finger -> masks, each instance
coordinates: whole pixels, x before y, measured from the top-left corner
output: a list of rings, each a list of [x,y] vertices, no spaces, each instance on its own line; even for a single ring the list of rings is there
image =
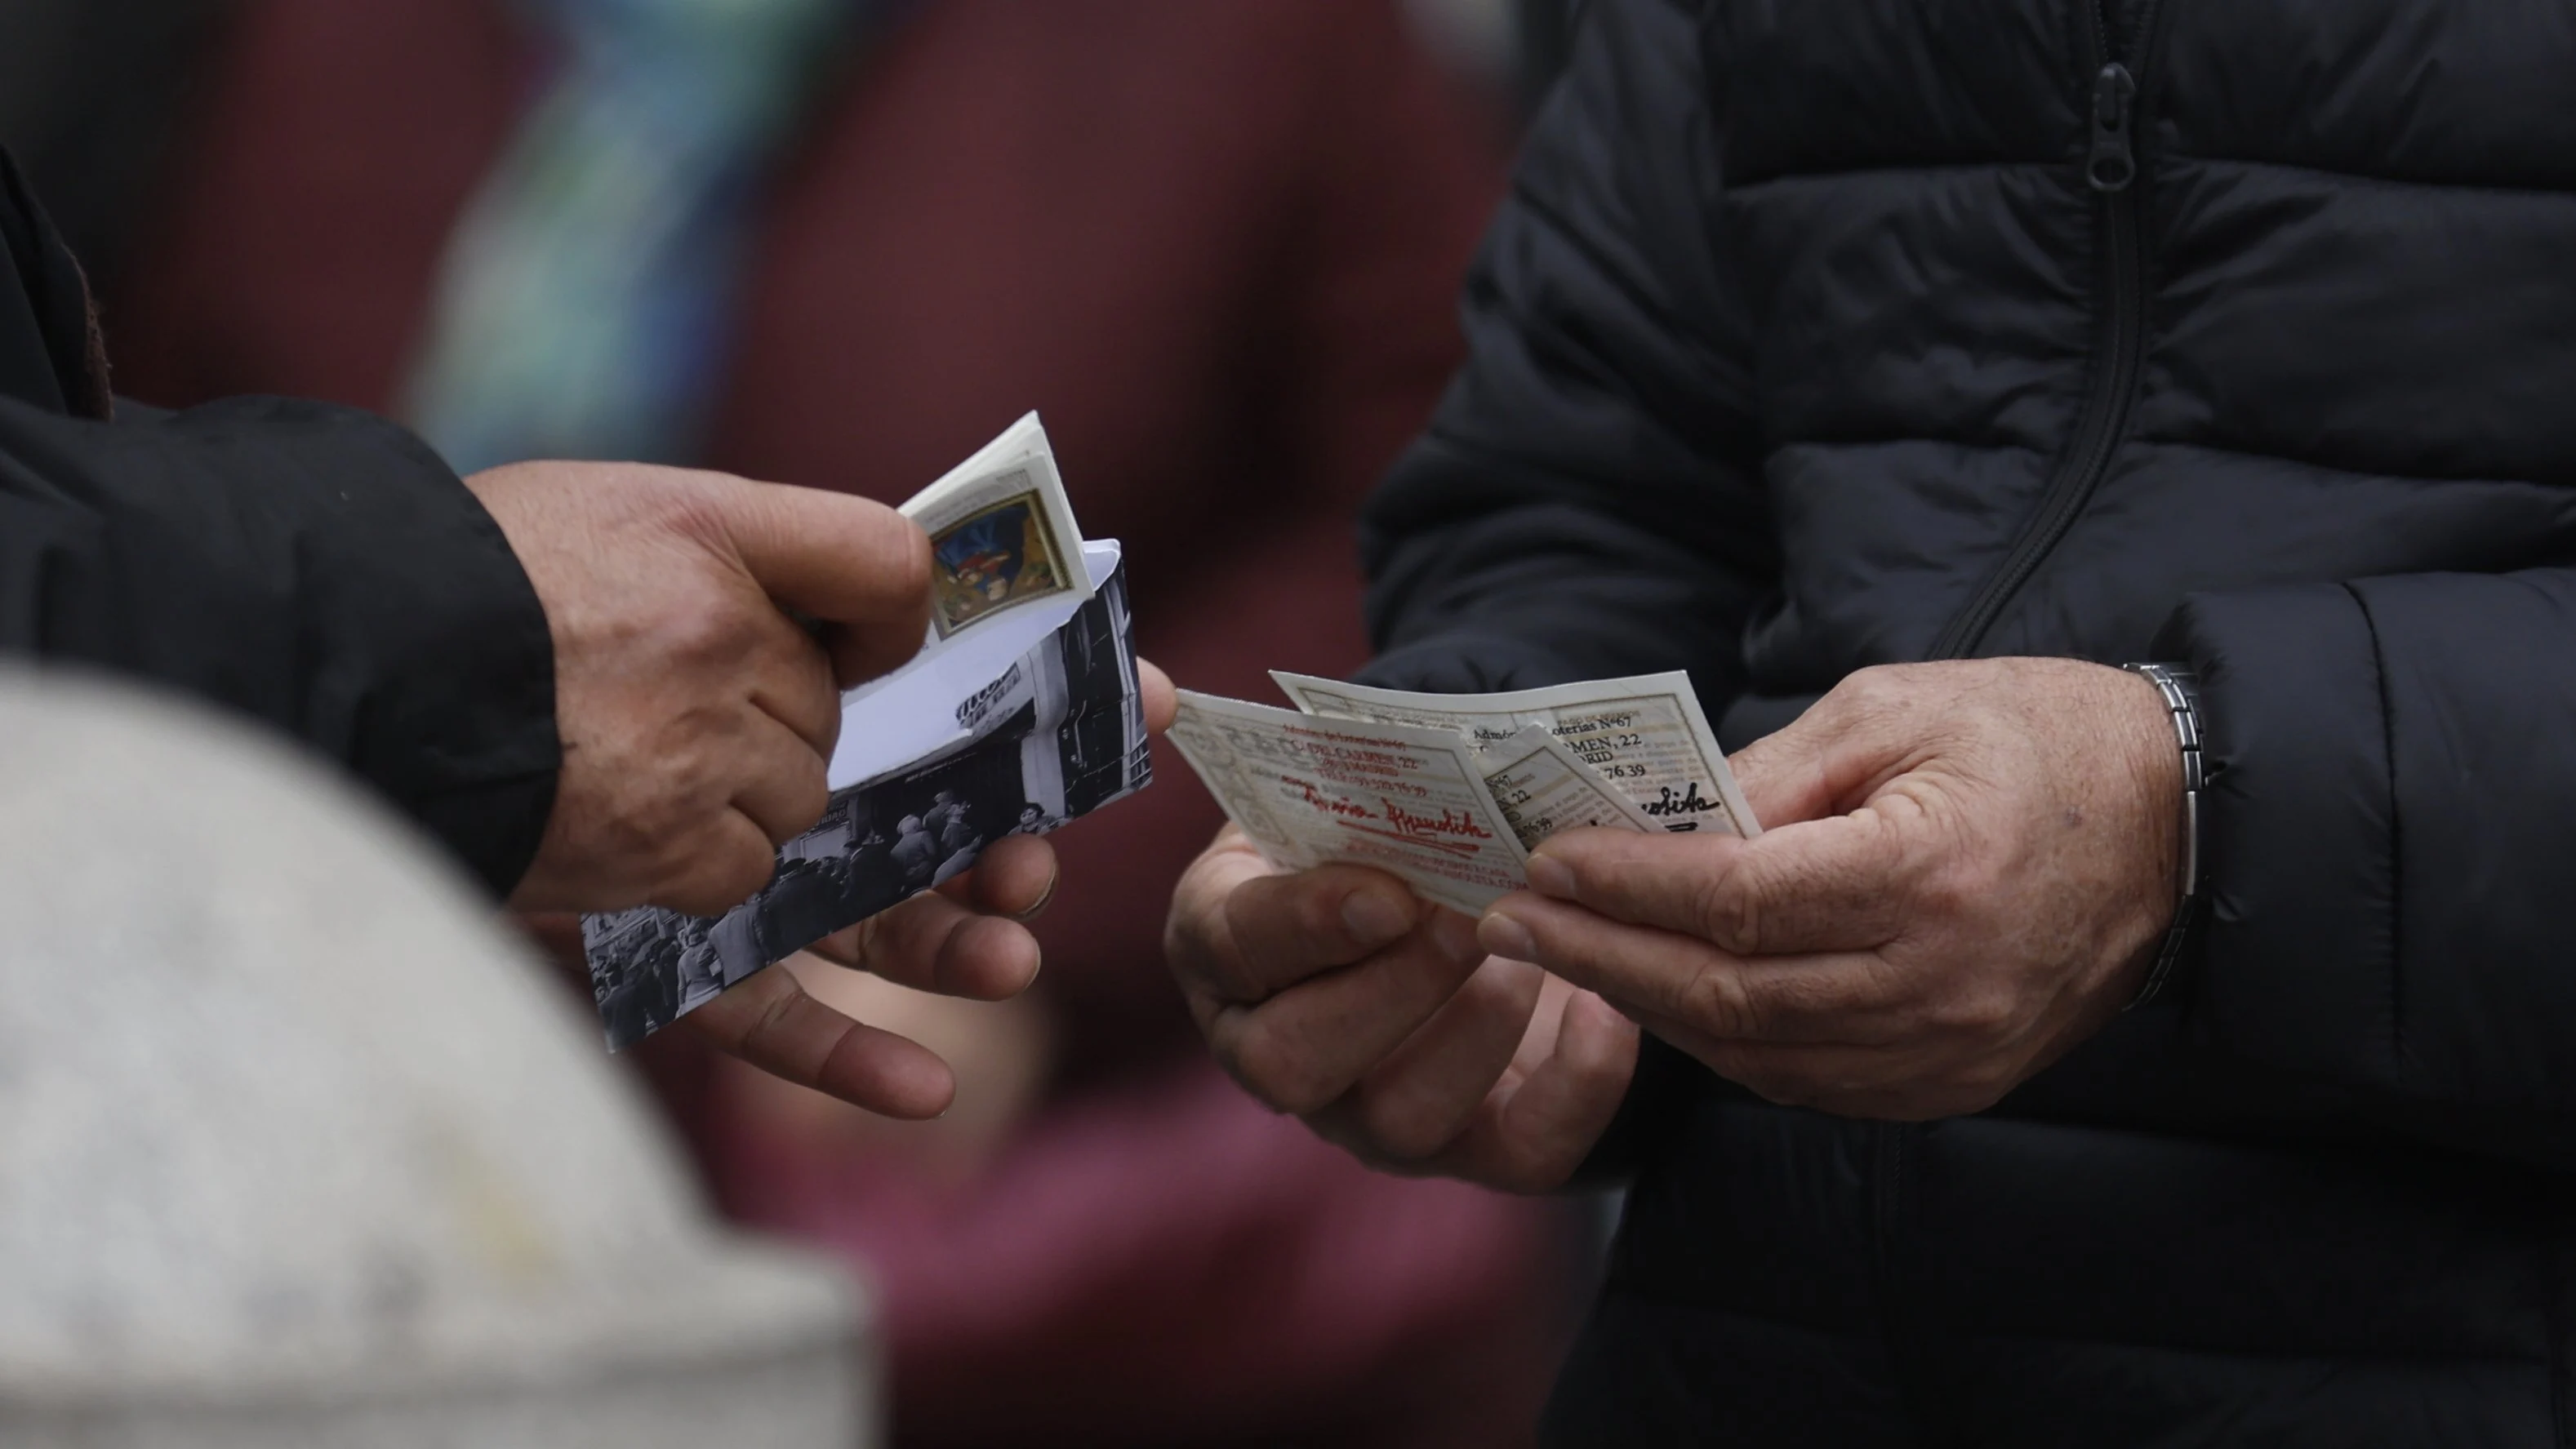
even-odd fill
[[[764,713],[754,713],[745,720],[741,738],[730,746],[739,780],[731,800],[732,807],[761,827],[774,849],[815,826],[828,806],[827,759],[780,722]]]
[[[941,1058],[912,1042],[853,1020],[810,997],[787,969],[762,970],[681,1019],[721,1049],[770,1074],[888,1116],[925,1120],[943,1113],[954,1097],[954,1076]]]
[[[1621,1004],[1675,1020],[1713,1038],[1807,1042],[1882,1042],[1902,1032],[1906,982],[1878,956],[1863,952],[1740,959],[1692,935],[1612,921],[1580,907],[1523,892],[1499,900],[1479,924],[1479,939],[1489,951],[1536,962],[1569,981]]]
[[[913,989],[980,1000],[1002,1000],[1018,995],[1034,982],[1042,966],[1039,943],[1023,924],[979,912],[936,891],[922,893],[808,949],[837,964],[863,969]]]
[[[689,842],[685,853],[648,898],[648,903],[698,917],[719,916],[733,909],[769,883],[776,870],[776,844],[767,829],[739,809],[729,809]]]
[[[897,666],[917,652],[929,628],[931,566],[929,541],[918,526],[883,504],[849,495],[783,485],[753,483],[726,498],[724,522],[746,569],[772,599],[826,623],[825,639],[841,685],[854,685]]]
[[[1789,725],[1730,757],[1730,766],[1756,818],[1767,826],[1819,819],[1860,804],[1878,783],[1904,768],[1923,741],[1922,716],[1934,697],[1922,684],[1922,666],[1880,666],[1853,672]]]
[[[1184,872],[1175,889],[1167,918],[1164,944],[1167,962],[1187,997],[1238,1000],[1256,995],[1237,956],[1225,907],[1233,892],[1249,881],[1283,872],[1263,858],[1239,829],[1229,823]]]
[[[1441,910],[1404,940],[1359,962],[1301,983],[1256,1006],[1224,1005],[1201,995],[1192,1008],[1219,1062],[1254,1095],[1280,1111],[1304,1116],[1320,1111],[1391,1054],[1451,998],[1484,958],[1467,917]]]
[[[1382,873],[1357,867],[1332,867],[1305,873],[1285,873],[1267,861],[1239,830],[1230,824],[1187,870],[1175,890],[1165,938],[1167,957],[1186,994],[1226,1002],[1251,1003],[1320,971],[1355,962],[1405,936],[1418,922],[1424,907],[1401,883]],[[1251,897],[1238,907],[1237,897],[1257,885]]]
[[[1537,1006],[1545,973],[1532,964],[1489,957],[1425,1024],[1312,1123],[1325,1135],[1366,1157],[1408,1162],[1429,1158],[1457,1138],[1516,1057]]]
[[[1541,844],[1527,871],[1533,888],[1553,897],[1573,901],[1614,920],[1696,935],[1740,956],[1866,949],[1895,939],[1916,913],[1916,886],[1938,860],[1928,833],[1908,827],[1922,818],[1907,800],[1823,819],[1780,825],[1749,841],[1726,835],[1653,835],[1602,829],[1568,831]]]
[[[1225,974],[1218,980],[1231,1001],[1256,1002],[1325,970],[1356,962],[1415,931],[1430,908],[1392,876],[1365,866],[1329,865],[1293,874],[1257,873],[1244,878],[1222,901],[1223,947],[1217,954]]]
[[[1047,841],[1033,836],[1005,836],[989,844],[978,858],[972,870],[941,885],[940,891],[972,910],[1025,922],[1039,915],[1051,899],[1059,880],[1057,853]]]
[[[1842,755],[1834,747],[1840,735],[1808,723],[1817,711],[1813,709],[1776,734],[1761,738],[1729,757],[1729,767],[1751,812],[1767,832],[1788,824],[1812,820],[1834,813],[1841,790],[1837,771]]]
[[[1168,731],[1176,717],[1178,704],[1175,686],[1166,673],[1149,661],[1139,659],[1137,663],[1141,695],[1147,728],[1150,733],[1161,734]]]
[[[1042,839],[1014,836],[992,842],[979,858],[974,869],[939,885],[934,893],[972,913],[1023,923],[1041,914],[1057,887],[1056,853]],[[965,945],[965,983],[975,989],[961,993],[992,999],[1016,994],[1036,972],[1036,964],[1021,951],[1018,935],[982,933]],[[863,921],[826,936],[805,949],[836,966],[869,970],[867,954],[881,927]]]
[[[787,617],[770,611],[759,622],[760,637],[752,652],[750,698],[754,706],[796,735],[815,754],[828,763],[836,745],[841,719],[840,693],[831,662],[812,635]]]
[[[1560,1188],[1589,1156],[1617,1115],[1633,1076],[1641,1038],[1637,1026],[1590,991],[1565,992],[1547,1055],[1513,1075],[1482,1107],[1440,1162],[1441,1170],[1512,1191],[1541,1192]]]

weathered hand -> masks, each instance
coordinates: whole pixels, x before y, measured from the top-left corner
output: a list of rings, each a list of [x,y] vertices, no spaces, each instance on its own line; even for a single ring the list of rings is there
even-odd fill
[[[1230,826],[1186,873],[1175,895],[1165,946],[1183,993],[1221,1065],[1273,1109],[1300,1115],[1321,1134],[1383,1168],[1457,1176],[1513,1191],[1557,1187],[1578,1166],[1614,1115],[1634,1069],[1636,1030],[1593,994],[1574,991],[1525,962],[1486,958],[1467,917],[1422,903],[1390,875],[1353,865],[1280,873]]]
[[[1042,912],[1056,890],[1055,850],[1041,837],[1007,836],[990,843],[971,871],[808,948],[813,956],[919,990],[984,1001],[1006,1000],[1027,989],[1040,969],[1040,946],[1025,924]],[[935,1053],[909,1040],[861,1022],[809,994],[791,970],[760,970],[679,1020],[728,1053],[774,1076],[891,1117],[925,1119],[945,1112],[955,1092],[954,1074]],[[1138,661],[1148,729],[1158,733],[1170,727],[1177,701],[1171,683],[1158,667]],[[541,937],[576,962],[581,952],[577,917],[532,920]]]
[[[511,899],[526,910],[598,910],[653,903],[704,916],[729,910],[771,878],[776,846],[813,825],[826,806],[825,771],[839,727],[839,689],[895,667],[920,648],[930,608],[929,544],[919,529],[891,509],[860,498],[676,469],[623,464],[535,463],[490,470],[466,481],[503,529],[545,608],[554,645],[556,714],[564,751],[557,796],[537,858]],[[821,620],[822,642],[782,610],[789,606]]]
[[[2180,764],[2167,712],[2151,684],[2112,668],[2064,660],[2008,659],[1876,668],[1852,676],[1793,725],[1745,750],[1733,763],[1766,833],[1760,839],[1579,830],[1544,842],[1530,866],[1534,891],[1505,898],[1480,922],[1479,939],[1495,953],[1527,958],[1603,996],[1719,1073],[1773,1100],[1859,1116],[1917,1120],[1982,1110],[2105,1024],[2133,996],[2177,901]]]

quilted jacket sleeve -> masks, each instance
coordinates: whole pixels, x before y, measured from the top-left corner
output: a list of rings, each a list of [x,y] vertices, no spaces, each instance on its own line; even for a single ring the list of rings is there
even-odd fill
[[[495,523],[439,459],[396,427],[348,409],[256,398],[112,424],[70,418],[0,397],[0,652],[97,667],[184,691],[268,723],[348,767],[446,843],[495,893],[507,893],[533,858],[551,808],[557,759],[551,646],[544,612]]]
[[[2205,595],[2189,600],[2167,631],[2163,649],[2202,668],[2213,782],[2204,819],[2211,910],[2189,1004],[2198,1030],[2223,1050],[2373,1095],[2396,1124],[2444,1144],[2576,1167],[2576,783],[2576,568],[2552,567],[2499,575],[2426,574]]]
[[[1717,163],[1693,6],[1680,0],[1618,0],[1589,7],[1570,71],[1537,120],[1509,200],[1492,226],[1469,281],[1463,316],[1471,355],[1428,428],[1370,504],[1362,524],[1377,683],[1458,692],[1675,668],[1690,668],[1713,715],[1742,687],[1741,639],[1746,615],[1775,570],[1773,532],[1752,464],[1756,451],[1741,310],[1710,240]]]
[[[244,399],[174,415],[129,409],[126,421],[109,422],[104,367],[78,268],[0,153],[0,655],[95,668],[171,687],[270,724],[348,767],[448,845],[496,894],[511,890],[533,858],[552,808],[558,762],[552,648],[546,615],[497,524],[437,456],[398,427],[352,410],[272,399]]]

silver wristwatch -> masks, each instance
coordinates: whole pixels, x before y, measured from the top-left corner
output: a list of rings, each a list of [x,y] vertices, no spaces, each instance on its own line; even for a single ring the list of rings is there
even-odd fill
[[[2181,896],[2171,925],[2142,987],[2126,1009],[2134,1009],[2155,998],[2164,988],[2184,950],[2201,901],[2200,807],[2205,778],[2196,675],[2186,667],[2140,662],[2122,667],[2154,684],[2167,705],[2180,745],[2184,795],[2181,827],[2179,885]]]

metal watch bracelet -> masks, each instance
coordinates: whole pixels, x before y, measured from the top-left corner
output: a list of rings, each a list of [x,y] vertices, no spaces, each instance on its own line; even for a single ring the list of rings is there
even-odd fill
[[[2196,675],[2186,667],[2152,663],[2132,663],[2121,667],[2155,685],[2168,708],[2180,746],[2184,795],[2180,838],[2179,886],[2181,894],[2173,919],[2144,984],[2124,1010],[2133,1010],[2153,1000],[2165,988],[2185,948],[2201,902],[2200,807],[2205,780]]]

